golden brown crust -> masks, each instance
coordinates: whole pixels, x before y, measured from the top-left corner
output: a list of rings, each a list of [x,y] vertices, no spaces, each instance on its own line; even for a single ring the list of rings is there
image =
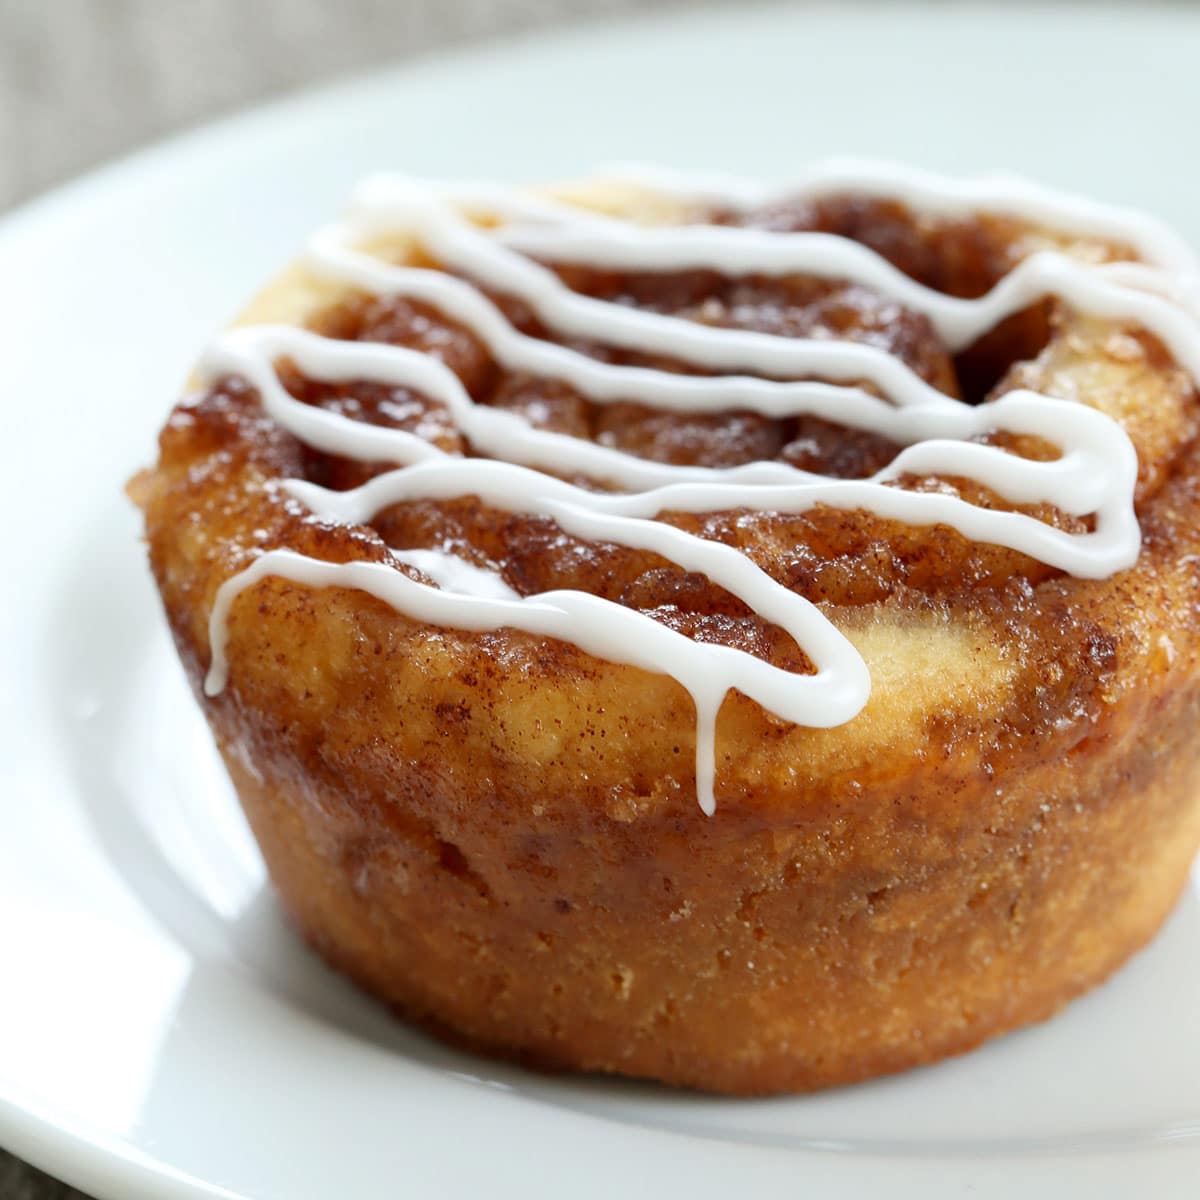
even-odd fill
[[[227,762],[285,905],[315,947],[340,968],[412,1019],[475,1047],[549,1067],[617,1072],[743,1095],[805,1090],[866,1078],[960,1053],[1001,1032],[1045,1017],[1108,974],[1152,935],[1180,892],[1200,833],[1200,812],[1190,748],[1198,712],[1195,691],[1170,714],[1170,726],[1144,751],[1138,734],[1114,735],[1100,754],[1063,759],[1052,772],[1032,772],[1005,795],[958,780],[911,779],[895,787],[865,787],[832,805],[816,805],[782,828],[723,813],[721,822],[689,815],[649,822],[633,813],[524,809],[518,822],[499,800],[449,789],[429,778],[406,788],[401,817],[328,777],[306,787],[302,804],[285,772],[254,778],[228,750]],[[466,812],[448,821],[451,802]]]
[[[861,717],[832,731],[791,727],[735,693],[718,722],[717,816],[696,809],[692,702],[671,679],[595,660],[571,646],[511,631],[472,635],[416,624],[362,594],[266,579],[236,603],[230,623],[231,685],[204,706],[284,903],[322,954],[406,1014],[488,1049],[563,1067],[613,1071],[736,1093],[810,1089],[930,1061],[1047,1014],[1111,971],[1154,932],[1181,887],[1200,834],[1194,731],[1200,694],[1195,606],[1200,595],[1196,394],[1159,345],[1144,332],[1050,308],[1033,310],[972,356],[950,358],[921,317],[883,314],[879,297],[802,280],[777,288],[756,280],[592,278],[564,271],[575,287],[722,323],[877,339],[948,393],[1030,386],[1091,404],[1122,420],[1139,451],[1143,552],[1135,569],[1103,582],[1066,578],[1015,553],[969,543],[947,529],[908,529],[865,513],[675,515],[677,525],[735,544],[779,580],[817,601],[859,649],[873,676],[873,696]],[[578,542],[546,520],[511,517],[469,501],[398,506],[367,528],[318,523],[270,484],[295,474],[349,487],[364,469],[308,451],[266,419],[246,385],[231,379],[182,403],[163,432],[159,465],[136,481],[156,577],[181,655],[196,688],[208,663],[207,620],[217,586],[263,549],[284,545],[327,560],[386,559],[386,546],[447,546],[501,572],[520,593],[577,586],[651,613],[678,628],[803,670],[804,658],[786,638],[718,589],[641,552]],[[724,464],[769,456],[848,476],[867,474],[892,453],[888,444],[828,427],[735,414],[701,420],[592,406],[562,388],[503,374],[468,335],[418,307],[333,293],[297,268],[260,299],[249,318],[308,322],[335,336],[402,341],[444,356],[478,400],[522,411],[533,422],[668,461]],[[758,219],[860,236],[914,275],[972,296],[1048,235],[999,223],[930,228],[894,206],[850,204],[818,213],[764,213]],[[466,448],[443,411],[421,398],[364,385],[316,386],[291,373],[287,382],[304,401],[416,431],[454,452]],[[1099,258],[1121,250],[1082,242],[1070,251]],[[514,321],[539,334],[532,320],[501,297]]]

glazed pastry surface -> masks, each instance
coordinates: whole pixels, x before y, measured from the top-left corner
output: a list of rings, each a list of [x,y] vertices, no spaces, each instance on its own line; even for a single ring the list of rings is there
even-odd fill
[[[738,1093],[812,1088],[927,1061],[1044,1015],[1110,971],[1155,930],[1181,885],[1199,834],[1191,729],[1196,716],[1196,264],[1155,223],[1006,180],[962,184],[869,164],[830,164],[789,190],[646,173],[543,192],[379,178],[202,360],[196,387],[163,430],[160,463],[134,483],[171,626],[286,906],[323,954],[405,1013],[471,1044],[552,1065],[614,1071]]]

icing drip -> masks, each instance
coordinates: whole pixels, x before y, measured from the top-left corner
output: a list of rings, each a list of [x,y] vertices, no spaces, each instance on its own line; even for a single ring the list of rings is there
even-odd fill
[[[697,714],[696,769],[698,800],[706,814],[714,811],[715,723],[723,698],[734,687],[784,720],[819,728],[842,724],[862,709],[870,690],[869,672],[855,649],[817,608],[776,582],[733,547],[699,538],[655,519],[665,511],[711,512],[742,508],[798,514],[818,505],[863,510],[912,525],[947,524],[972,540],[1005,546],[1080,577],[1102,578],[1135,562],[1141,538],[1133,508],[1137,455],[1120,425],[1088,406],[1020,390],[975,408],[941,394],[896,357],[869,345],[714,328],[577,294],[528,254],[602,269],[646,271],[712,270],[727,275],[816,276],[860,283],[929,318],[949,350],[963,349],[1007,317],[1050,295],[1085,314],[1130,322],[1155,334],[1190,375],[1200,381],[1200,333],[1194,305],[1200,273],[1192,256],[1156,222],[1005,179],[960,183],[877,164],[834,163],[780,194],[789,197],[853,192],[894,198],[919,211],[996,213],[1131,245],[1145,262],[1096,266],[1044,251],[1027,258],[983,297],[965,301],[923,287],[863,245],[830,235],[691,225],[643,227],[505,189],[380,178],[361,188],[349,220],[314,237],[307,260],[312,271],[355,289],[425,302],[475,335],[502,368],[562,381],[595,403],[634,402],[662,410],[693,412],[749,410],[773,417],[809,415],[888,438],[904,447],[887,467],[865,480],[830,479],[775,461],[722,469],[654,463],[583,439],[533,428],[517,414],[475,404],[455,373],[433,358],[399,346],[333,340],[289,326],[234,329],[217,340],[200,364],[205,377],[238,374],[254,385],[273,420],[318,450],[363,461],[399,464],[361,487],[337,493],[297,479],[282,483],[289,495],[328,521],[361,522],[402,501],[473,496],[502,511],[551,517],[568,535],[649,551],[712,580],[793,637],[812,665],[811,674],[790,673],[730,647],[692,641],[641,613],[585,593],[560,590],[522,597],[499,575],[440,550],[392,550],[392,562],[329,563],[273,549],[221,585],[211,617],[209,695],[226,686],[227,615],[240,592],[271,575],[312,587],[346,587],[368,592],[415,620],[472,631],[510,628],[570,642],[596,657],[670,675],[692,695]],[[294,400],[275,373],[279,358],[289,358],[306,377],[331,383],[365,379],[418,392],[443,405],[459,430],[486,459],[454,457],[411,433],[362,423]],[[552,333],[668,358],[720,374],[694,376],[609,363],[519,332],[475,285],[442,272],[386,263],[358,248],[381,235],[409,238],[446,267],[526,303]],[[773,195],[758,184],[640,172],[619,185],[666,195],[682,209],[703,203],[735,208],[768,203]],[[909,491],[895,484],[903,475],[968,477],[1014,505],[1049,504],[1068,515],[1093,518],[1087,532],[1064,531],[1026,514],[980,507],[950,493]],[[998,432],[1036,436],[1060,448],[1059,458],[1037,462],[971,439]],[[560,474],[587,476],[620,490],[590,491],[562,482]]]

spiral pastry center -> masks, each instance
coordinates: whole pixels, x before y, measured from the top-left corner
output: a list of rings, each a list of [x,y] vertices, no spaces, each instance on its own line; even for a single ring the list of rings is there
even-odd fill
[[[963,184],[877,164],[829,164],[778,195],[748,182],[634,172],[606,183],[686,214],[670,224],[643,224],[512,189],[380,177],[362,186],[346,219],[312,239],[306,265],[316,276],[367,296],[401,298],[428,306],[470,333],[503,370],[566,386],[595,406],[636,403],[655,412],[808,418],[892,442],[899,450],[865,478],[846,479],[767,457],[723,467],[662,461],[537,425],[520,413],[476,402],[459,374],[433,355],[393,344],[344,340],[285,325],[248,326],[221,335],[201,362],[205,379],[238,375],[254,386],[273,421],[317,452],[391,468],[346,491],[298,478],[281,483],[286,492],[322,520],[364,524],[395,504],[471,497],[501,512],[550,519],[569,536],[642,550],[707,579],[792,638],[812,667],[806,674],[782,669],[745,650],[693,638],[616,601],[569,587],[524,594],[448,549],[393,550],[391,562],[328,562],[284,549],[267,550],[221,586],[211,613],[209,695],[227,685],[227,619],[236,597],[267,576],[367,592],[414,620],[467,631],[514,629],[571,643],[599,658],[673,676],[695,701],[697,799],[704,812],[714,812],[716,714],[733,688],[787,722],[826,728],[854,719],[870,696],[870,675],[859,652],[819,607],[766,572],[737,547],[678,528],[660,517],[741,510],[799,515],[820,508],[866,511],[909,526],[946,526],[974,542],[1004,547],[1074,576],[1100,579],[1130,567],[1139,557],[1140,532],[1134,506],[1139,457],[1120,423],[1086,404],[1017,387],[982,405],[954,399],[887,345],[710,324],[572,288],[571,273],[706,272],[729,278],[828,280],[866,288],[927,321],[950,352],[962,352],[1032,306],[1052,299],[1083,315],[1129,323],[1154,336],[1192,379],[1200,382],[1200,325],[1193,309],[1197,272],[1189,253],[1154,222],[1005,179]],[[834,233],[742,226],[723,218],[777,202],[845,195],[883,196],[920,212],[999,215],[1037,227],[1064,228],[1130,247],[1138,263],[1087,262],[1057,247],[1034,251],[979,296],[952,295],[921,282],[860,241]],[[421,435],[301,402],[280,377],[284,361],[309,380],[332,384],[362,381],[411,390],[441,405],[478,458],[451,453]],[[398,266],[370,249],[399,238],[422,256]],[[907,481],[932,478],[972,481],[976,490],[911,487]],[[515,304],[548,336],[533,336],[510,317]],[[1013,448],[1031,439],[1054,452],[1030,456]],[[1029,510],[1042,506],[1071,519],[1053,522]]]

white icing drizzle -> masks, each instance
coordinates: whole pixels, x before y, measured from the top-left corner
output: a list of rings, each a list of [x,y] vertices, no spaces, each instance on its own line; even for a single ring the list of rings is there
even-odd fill
[[[940,393],[899,360],[872,346],[717,328],[578,295],[528,255],[616,270],[663,271],[706,269],[729,275],[805,275],[847,280],[870,288],[927,317],[951,351],[961,349],[1008,316],[1049,295],[1082,313],[1142,326],[1160,339],[1183,368],[1200,381],[1200,332],[1195,313],[1197,262],[1166,229],[1147,218],[1004,179],[960,183],[884,164],[825,164],[780,197],[854,193],[893,197],[917,211],[944,214],[987,212],[1132,245],[1145,262],[1096,266],[1051,251],[1031,255],[979,300],[954,299],[920,285],[864,246],[831,235],[689,225],[643,227],[491,185],[439,185],[389,177],[367,181],[346,222],[314,237],[307,259],[312,270],[355,289],[419,300],[472,331],[502,368],[563,382],[598,404],[630,401],[673,412],[755,411],[774,418],[807,414],[887,437],[904,447],[888,467],[866,480],[830,479],[772,461],[725,469],[658,464],[582,439],[534,428],[518,414],[475,404],[455,374],[431,356],[384,344],[337,341],[284,325],[239,328],[220,337],[200,364],[205,377],[240,374],[258,390],[268,415],[297,437],[326,453],[399,466],[346,493],[297,480],[282,483],[288,494],[327,521],[362,522],[401,501],[472,496],[503,511],[549,516],[569,535],[642,549],[711,579],[795,639],[813,665],[812,674],[792,674],[730,647],[694,642],[641,613],[572,589],[521,597],[496,573],[440,549],[392,549],[392,562],[327,563],[284,550],[269,550],[221,586],[211,616],[210,695],[225,687],[228,613],[241,591],[272,575],[307,586],[362,589],[414,620],[473,631],[510,628],[570,642],[596,657],[670,675],[692,695],[697,713],[696,778],[701,809],[714,811],[716,713],[733,687],[785,720],[818,728],[842,724],[863,708],[871,687],[864,660],[825,616],[731,547],[699,538],[656,519],[661,513],[738,509],[800,514],[816,505],[858,509],[912,525],[946,524],[973,540],[1009,547],[1077,576],[1099,578],[1133,565],[1141,540],[1132,502],[1138,459],[1121,426],[1087,405],[1016,390],[985,406],[969,407]],[[333,383],[365,379],[415,391],[444,406],[452,423],[486,459],[453,456],[409,432],[364,424],[296,401],[283,387],[274,364],[283,357],[311,379]],[[526,303],[551,332],[726,373],[696,376],[601,362],[573,348],[522,335],[475,285],[438,271],[386,263],[358,247],[385,234],[410,238],[446,267]],[[638,171],[621,185],[665,194],[683,210],[704,203],[744,209],[776,198],[760,184]],[[969,477],[1014,505],[1046,504],[1092,521],[1089,532],[1070,533],[1022,513],[979,507],[948,491],[917,492],[895,485],[903,475]],[[997,432],[1037,436],[1061,448],[1060,458],[1036,462],[970,439]],[[586,491],[554,476],[589,476],[621,490]]]
[[[510,587],[497,572],[474,566],[457,555],[433,549],[390,549],[390,555],[394,560],[413,567],[434,581],[438,588],[446,591],[474,596],[485,599],[516,601],[521,599],[520,594]]]
[[[710,327],[676,317],[616,305],[571,291],[553,272],[511,250],[429,196],[400,194],[389,214],[392,221],[411,234],[444,265],[468,273],[483,284],[525,301],[555,333],[672,359],[711,370],[794,378],[808,376],[839,382],[869,381],[898,404],[950,404],[955,403],[915,373],[906,363],[873,345],[828,339],[785,338],[761,332]],[[317,239],[309,260],[332,276],[380,292],[426,299],[443,309],[451,278],[441,273],[388,265],[340,246],[333,234]],[[503,343],[518,347],[506,321],[497,347],[484,329],[485,342],[505,365],[510,365]],[[529,344],[549,345],[523,337],[525,355]]]
[[[1165,224],[1149,214],[1065,192],[1007,173],[993,173],[973,178],[955,178],[891,161],[841,156],[812,163],[803,175],[781,186],[744,177],[683,171],[640,163],[622,164],[597,172],[583,187],[611,184],[659,193],[683,205],[724,207],[742,212],[780,202],[852,194],[897,202],[918,213],[944,217],[968,217],[978,214],[1012,218],[1029,226],[1062,231],[1082,238],[1130,245],[1144,262],[1195,277],[1200,275],[1200,262],[1190,246]],[[388,175],[366,179],[364,188],[386,186]]]
[[[271,364],[278,357],[289,357],[307,377],[332,384],[362,378],[415,389],[446,406],[457,428],[489,456],[550,470],[601,477],[637,494],[624,496],[588,495],[591,505],[652,516],[665,509],[711,511],[715,507],[766,507],[799,512],[815,503],[863,505],[900,520],[951,525],[967,535],[1029,553],[1079,575],[1103,575],[1128,564],[1132,513],[1120,500],[1136,473],[1136,459],[1126,438],[1113,436],[1112,421],[1084,405],[1015,390],[984,408],[953,404],[896,409],[862,392],[861,425],[908,446],[883,470],[868,480],[835,481],[774,461],[720,469],[652,463],[570,435],[534,430],[519,415],[474,404],[456,375],[437,360],[406,348],[332,340],[289,326],[258,326],[232,331],[203,359],[200,370],[210,378],[236,372],[258,388],[268,414],[293,435],[344,457],[405,464],[447,457],[435,446],[411,433],[361,424],[299,402],[287,393]],[[1073,515],[1098,514],[1094,533],[1075,536],[1023,515],[980,510],[953,496],[905,492],[883,485],[901,475],[938,474],[970,475],[1015,503],[1048,502]],[[964,442],[992,430],[1038,436],[1062,447],[1063,456],[1047,463],[1021,459],[995,447]],[[836,403],[817,403],[807,391],[798,397],[795,411],[815,412],[847,425]],[[453,457],[450,462],[476,476],[480,465]],[[837,392],[821,400],[838,401]]]
[[[682,376],[661,370],[604,363],[569,348],[524,335],[511,326],[498,308],[470,284],[437,271],[391,265],[352,248],[351,230],[333,229],[316,234],[309,248],[308,263],[314,271],[351,287],[376,294],[399,295],[428,304],[471,330],[504,368],[566,382],[595,403],[614,403],[634,398],[649,406],[670,411],[724,411],[742,409],[778,417],[804,411],[795,407],[798,397],[807,396],[828,409],[842,394],[830,384],[807,381],[781,382],[739,374],[724,376]],[[872,347],[752,334],[752,346],[793,354],[793,364],[804,360],[810,373],[829,379],[840,373],[854,381],[872,378],[873,370],[887,377],[892,389],[881,388],[895,405],[953,406],[956,402],[929,385],[905,365]],[[622,321],[630,342],[657,343],[660,352],[688,361],[688,351],[708,329],[678,319],[624,310]],[[642,318],[654,318],[657,328],[645,339]],[[615,307],[588,300],[600,310]],[[530,263],[540,277],[544,269]],[[674,340],[677,332],[686,343]]]
[[[1154,321],[1180,363],[1193,369],[1200,363],[1187,314],[1157,296],[1131,294],[1129,288],[1087,266],[1051,252],[1039,252],[1023,260],[986,295],[977,299],[963,299],[934,291],[903,274],[881,256],[858,242],[824,233],[772,233],[753,229],[686,227],[656,230],[614,224],[612,230],[580,230],[558,227],[502,231],[503,241],[521,251],[568,263],[603,262],[609,268],[655,272],[707,269],[730,275],[749,273],[766,276],[804,275],[834,279],[852,278],[927,316],[949,352],[959,353],[1006,318],[1049,296],[1057,296],[1083,315],[1127,319],[1144,325]]]
[[[829,234],[776,232],[747,228],[704,225],[642,227],[592,214],[580,220],[576,210],[539,199],[524,207],[516,197],[505,206],[506,215],[545,223],[504,228],[492,238],[425,189],[405,180],[386,188],[378,182],[358,196],[355,210],[358,235],[404,229],[448,268],[463,270],[490,287],[523,300],[558,333],[672,358],[713,369],[736,369],[751,363],[759,374],[790,376],[811,373],[826,379],[870,380],[898,403],[943,402],[947,398],[893,357],[870,346],[719,328],[608,303],[571,292],[552,271],[512,252],[510,248],[560,261],[618,270],[654,271],[711,270],[725,275],[810,276],[850,280],[890,296],[908,308],[928,316],[950,353],[958,353],[1011,315],[1050,295],[1087,315],[1126,320],[1153,328],[1185,369],[1200,373],[1194,321],[1175,304],[1121,285],[1090,266],[1054,251],[1028,256],[984,297],[971,300],[941,294],[911,279],[866,245]],[[327,233],[314,250],[319,261],[337,270],[338,236]],[[375,282],[390,292],[386,265]],[[390,268],[403,287],[406,268]]]

